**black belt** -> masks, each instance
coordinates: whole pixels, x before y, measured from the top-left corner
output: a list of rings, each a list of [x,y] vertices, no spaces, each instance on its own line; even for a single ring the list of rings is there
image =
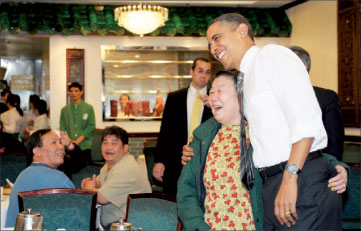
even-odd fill
[[[260,168],[258,169],[261,176],[263,180],[264,180],[282,172],[283,172],[287,163],[287,161],[285,161],[278,164],[268,167]],[[322,153],[319,149],[318,151],[310,152],[307,157],[305,161],[309,161],[317,158],[322,156]]]

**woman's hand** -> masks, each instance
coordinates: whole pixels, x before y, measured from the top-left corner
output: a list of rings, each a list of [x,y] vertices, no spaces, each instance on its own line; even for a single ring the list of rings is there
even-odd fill
[[[335,167],[338,173],[337,175],[329,180],[329,184],[328,187],[331,188],[332,191],[335,191],[340,194],[346,191],[347,182],[348,178],[346,169],[343,167],[339,165],[338,165]]]

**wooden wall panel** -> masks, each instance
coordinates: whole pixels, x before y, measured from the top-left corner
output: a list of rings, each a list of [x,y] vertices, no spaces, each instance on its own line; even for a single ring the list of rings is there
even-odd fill
[[[343,115],[344,127],[360,127],[360,24],[360,0],[357,1],[339,1],[338,4],[338,81],[339,99]]]

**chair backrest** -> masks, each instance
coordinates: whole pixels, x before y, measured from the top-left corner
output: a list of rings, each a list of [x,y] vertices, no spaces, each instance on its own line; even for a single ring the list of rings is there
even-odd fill
[[[127,207],[125,220],[133,224],[133,226],[137,228],[141,228],[145,230],[177,230],[179,224],[178,223],[176,200],[175,198],[163,194],[155,193],[145,193],[143,194],[132,194],[128,195]]]
[[[93,142],[91,150],[91,158],[92,162],[105,162],[104,158],[103,158],[101,149],[102,141],[102,129],[94,129],[93,136]]]
[[[58,228],[64,228],[67,230],[95,230],[96,204],[96,192],[79,189],[51,188],[53,189],[47,189],[28,191],[18,193],[19,211],[24,211],[24,208],[30,208],[35,212],[40,212],[43,216],[44,229],[50,230],[54,230]]]
[[[26,156],[8,155],[1,155],[1,182],[1,186],[4,186],[8,183],[4,180],[7,178],[12,182],[16,182],[15,181],[17,177],[21,172],[23,170],[26,168]]]

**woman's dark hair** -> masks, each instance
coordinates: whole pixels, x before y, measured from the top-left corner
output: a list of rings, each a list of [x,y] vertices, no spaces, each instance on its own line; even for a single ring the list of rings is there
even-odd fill
[[[114,135],[122,141],[123,145],[128,144],[129,140],[127,131],[117,126],[109,126],[111,127],[107,127],[103,130],[102,137],[102,142],[106,136],[110,135]]]
[[[3,91],[2,89],[1,96],[2,97],[3,97],[7,94],[9,94],[10,96],[11,92],[10,89],[4,89]]]
[[[51,132],[51,129],[42,129],[38,130],[32,134],[26,144],[27,152],[33,155],[33,149],[36,147],[42,147],[43,145],[41,137],[50,132]]]
[[[37,109],[39,113],[39,115],[46,114],[47,112],[47,102],[44,100],[39,99],[39,100],[34,102],[34,109]]]
[[[38,95],[34,94],[33,94],[29,96],[29,102],[33,103],[33,105],[36,101],[40,100],[40,97]]]
[[[18,95],[14,94],[10,94],[7,99],[7,103],[16,108],[16,109],[21,116],[23,116],[23,112],[21,108],[20,107],[20,97]]]
[[[230,71],[218,71],[216,74],[214,79],[215,79],[222,76],[227,77],[231,79],[232,79],[233,82],[235,87],[237,86],[237,76],[239,72],[236,70],[232,70]]]

